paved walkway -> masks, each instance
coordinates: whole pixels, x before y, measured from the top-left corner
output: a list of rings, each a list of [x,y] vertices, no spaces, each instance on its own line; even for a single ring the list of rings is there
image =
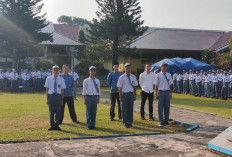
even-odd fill
[[[7,157],[15,157],[19,156],[26,157],[40,156],[53,157],[69,157],[73,156],[77,157],[88,156],[101,156],[106,157],[113,156],[142,157],[140,156],[146,157],[150,156],[155,157],[159,157],[163,156],[168,157],[215,157],[220,156],[207,150],[207,143],[213,138],[226,129],[227,127],[232,126],[232,120],[213,115],[208,114],[189,110],[176,107],[171,107],[171,118],[187,122],[200,124],[200,128],[190,133],[186,133],[163,135],[146,136],[117,138],[99,139],[83,140],[61,141],[35,142],[26,143],[20,144],[8,144],[0,145],[0,156]],[[136,101],[135,105],[135,109],[138,109],[140,102]],[[157,104],[155,104],[154,111],[156,117],[157,115]]]

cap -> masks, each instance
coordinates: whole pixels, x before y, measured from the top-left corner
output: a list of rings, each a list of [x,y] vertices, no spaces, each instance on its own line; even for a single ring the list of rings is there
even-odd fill
[[[131,66],[131,64],[129,63],[125,63],[124,67]]]
[[[55,65],[51,68],[54,69],[59,69],[59,66],[57,65]]]
[[[95,66],[91,66],[90,65],[89,70],[96,69],[96,67]]]
[[[75,69],[74,65],[73,67],[72,65],[71,69]]]
[[[169,65],[165,62],[162,62],[160,66]]]
[[[216,73],[213,69],[212,73]]]
[[[196,71],[196,74],[199,74],[199,71]]]

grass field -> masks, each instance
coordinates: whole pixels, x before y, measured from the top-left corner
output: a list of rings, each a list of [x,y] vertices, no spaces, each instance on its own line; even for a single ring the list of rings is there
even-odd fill
[[[173,99],[171,100],[171,104],[182,107],[197,110],[213,113],[224,117],[231,118],[232,118],[232,99],[224,100],[210,98],[200,97],[195,97],[191,95],[177,94],[173,94]]]
[[[63,125],[61,125],[62,131],[54,131],[50,132],[46,130],[49,128],[49,117],[48,106],[46,105],[46,101],[45,94],[8,94],[2,93],[0,96],[0,141],[15,140],[44,140],[76,137],[83,136],[102,135],[121,134],[136,133],[153,132],[170,133],[184,131],[184,127],[176,126],[175,125],[162,128],[157,126],[159,122],[144,121],[140,120],[140,116],[138,113],[134,113],[134,121],[133,128],[127,129],[122,127],[122,122],[118,120],[111,122],[109,116],[109,105],[100,104],[98,107],[96,124],[97,130],[87,130],[86,125],[85,106],[81,97],[79,97],[79,101],[75,101],[75,106],[78,119],[81,123],[77,124],[73,123],[70,119],[67,106],[66,105],[65,114]]]

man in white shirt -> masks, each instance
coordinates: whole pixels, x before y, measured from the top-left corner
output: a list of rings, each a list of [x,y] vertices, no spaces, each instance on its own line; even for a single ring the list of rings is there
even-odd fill
[[[218,85],[218,96],[221,97],[221,92],[223,84],[223,78],[222,71],[218,69],[217,71]]]
[[[95,79],[96,72],[96,68],[95,66],[91,66],[89,69],[89,73],[90,77],[85,79],[83,82],[83,90],[82,94],[84,97],[84,103],[86,106],[86,119],[87,129],[92,130],[92,129],[95,130],[96,116],[97,108],[97,104],[99,104],[100,100],[100,80],[96,78]]]
[[[24,70],[26,71],[21,75],[22,80],[23,90],[24,92],[28,92],[29,88],[29,81],[31,77],[30,73],[28,73],[28,70]]]
[[[19,76],[15,69],[12,69],[12,71],[9,75],[11,82],[11,90],[12,92],[16,92],[18,88],[18,80]]]
[[[153,106],[154,92],[155,86],[154,82],[155,78],[155,74],[152,72],[151,71],[151,64],[148,64],[148,62],[145,66],[145,70],[144,72],[140,74],[139,81],[139,83],[142,89],[141,92],[141,105],[140,109],[141,119],[144,120],[145,120],[145,115],[144,108],[147,98],[149,102],[149,120],[154,120],[153,115]]]
[[[190,70],[189,78],[190,90],[191,95],[195,95],[195,81],[196,75],[195,75],[193,70]]]
[[[201,87],[204,88],[204,96],[208,98],[210,97],[211,93],[210,79],[212,79],[207,75],[206,71],[202,77],[204,79],[202,79],[204,82],[204,86]]]
[[[201,96],[201,95],[202,89],[201,91],[202,85],[202,78],[199,73],[199,71],[197,71],[196,74],[195,82],[196,86],[196,96]]]
[[[189,85],[189,77],[188,73],[184,70],[183,71],[183,92],[184,94],[188,94],[189,88],[188,89]]]
[[[221,95],[223,100],[227,100],[228,96],[228,87],[230,82],[230,78],[227,72],[227,71],[224,72],[223,81],[223,86],[221,91]]]
[[[230,80],[228,92],[228,97],[231,98],[232,96],[232,70],[229,70],[229,74]]]
[[[164,62],[161,65],[161,72],[156,75],[155,80],[155,87],[156,99],[158,99],[158,107],[159,121],[159,125],[162,126],[168,125],[169,116],[170,112],[170,100],[172,96],[172,89],[173,81],[170,73],[167,72],[167,68],[168,64]]]
[[[212,98],[214,98],[218,99],[218,78],[215,71],[213,71],[212,82],[212,91],[211,92]]]
[[[127,63],[124,65],[125,69],[125,73],[124,74],[120,76],[118,81],[117,86],[119,89],[119,98],[122,103],[122,108],[123,122],[123,126],[126,128],[130,128],[132,127],[133,119],[133,112],[134,102],[136,99],[136,88],[138,85],[135,75],[131,74],[131,64],[129,63]]]
[[[47,103],[49,106],[50,122],[50,126],[52,126],[48,129],[49,131],[56,130],[60,131],[61,130],[59,126],[60,117],[61,113],[61,108],[64,91],[65,87],[66,89],[65,83],[63,78],[59,77],[59,66],[55,65],[54,67],[53,65],[53,75],[49,77],[46,79],[44,87],[46,88]],[[54,120],[54,115],[56,115],[55,118],[55,123]]]
[[[178,72],[177,73],[177,84],[178,90],[177,88],[177,93],[182,93],[182,92],[183,88],[182,90],[183,82],[183,75]]]
[[[4,75],[2,71],[2,69],[0,69],[0,91],[3,91],[3,87],[5,86],[3,86],[4,82]]]
[[[78,85],[79,75],[75,72],[75,68],[73,67],[72,66],[71,71],[69,74],[73,76],[74,80],[73,89],[74,96],[74,100],[77,100],[77,91]]]
[[[176,93],[177,93],[177,73],[174,73],[173,76],[173,92]]]

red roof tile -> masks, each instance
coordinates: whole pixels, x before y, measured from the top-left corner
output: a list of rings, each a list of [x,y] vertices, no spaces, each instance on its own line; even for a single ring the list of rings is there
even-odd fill
[[[228,32],[224,32],[224,33],[213,45],[210,49],[212,50],[216,50],[215,51],[226,46],[226,47],[229,46],[230,39],[232,38],[232,31]]]

